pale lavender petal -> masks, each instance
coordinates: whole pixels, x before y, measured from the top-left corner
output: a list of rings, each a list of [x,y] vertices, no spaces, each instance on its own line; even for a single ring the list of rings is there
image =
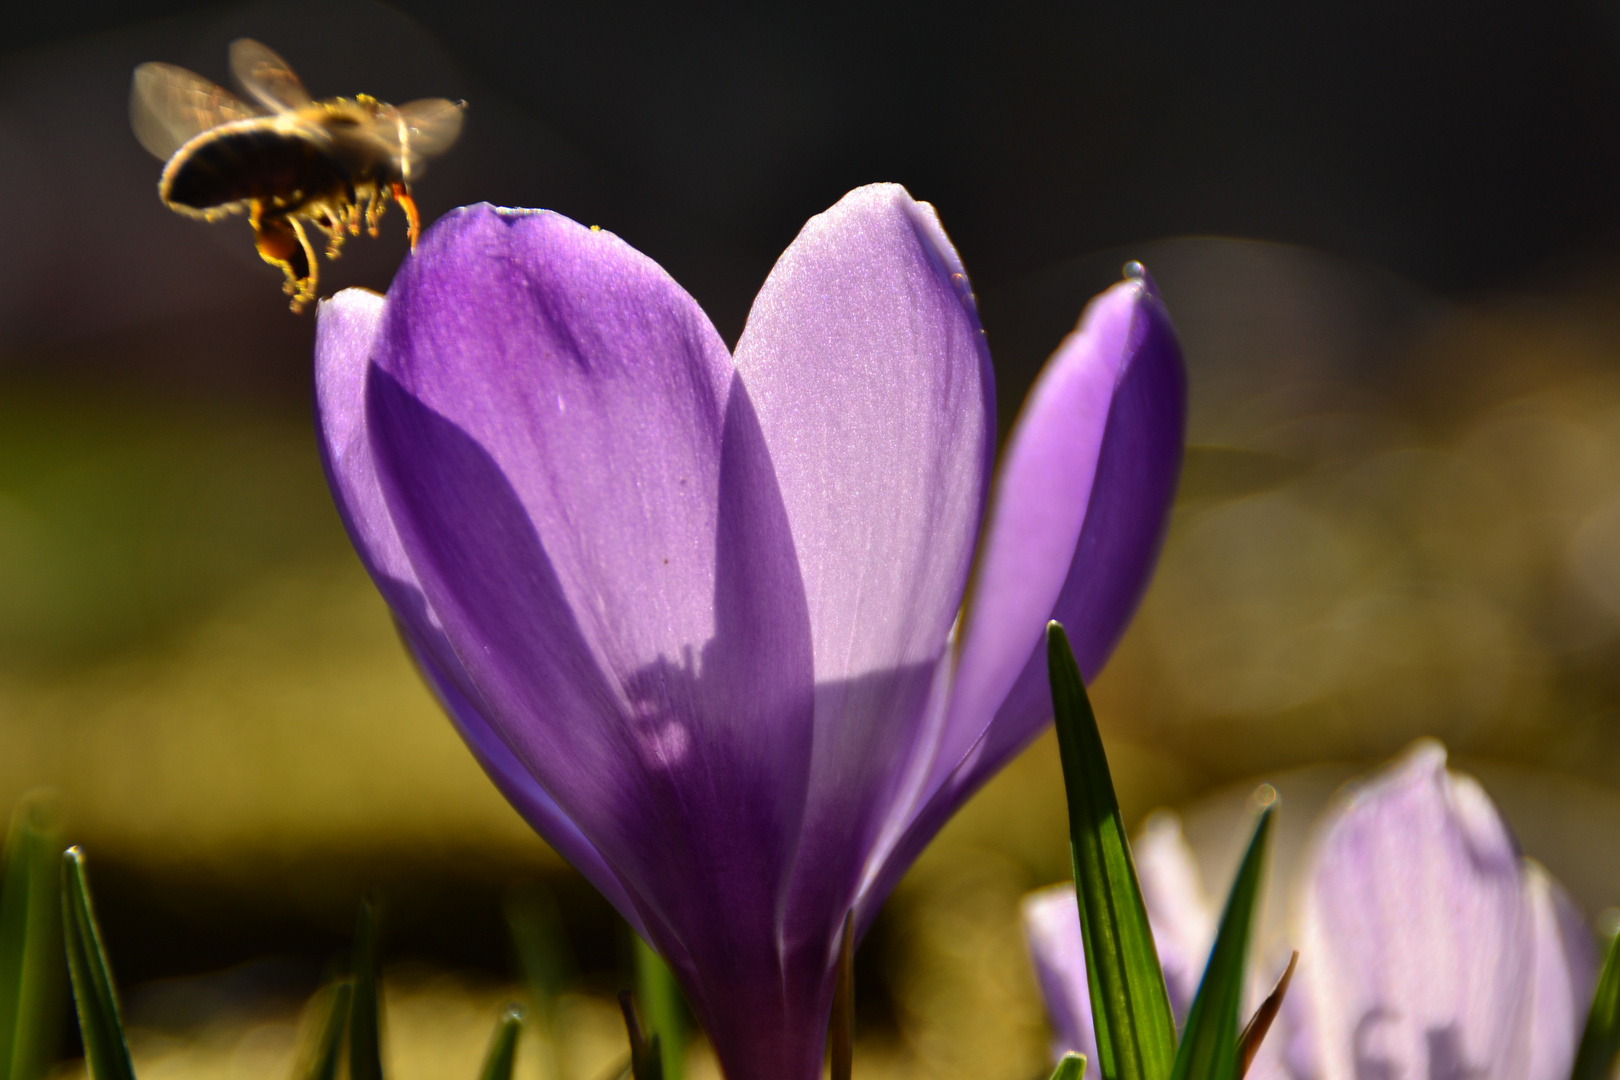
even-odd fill
[[[414,582],[414,574],[400,545],[377,483],[366,433],[364,391],[371,348],[382,321],[385,298],[368,290],[345,289],[318,306],[315,354],[315,409],[322,463],[340,515],[362,561],[375,580]]]
[[[1526,894],[1532,912],[1535,953],[1531,1010],[1529,1016],[1531,1047],[1527,1080],[1568,1080],[1598,975],[1598,957],[1593,938],[1571,899],[1537,862],[1524,860]]]
[[[993,447],[993,378],[967,279],[930,206],[914,202],[897,184],[858,188],[807,225],[779,260],[757,298],[737,349],[737,369],[758,410],[790,522],[813,627],[817,700],[810,801],[787,918],[788,948],[803,943],[828,964],[827,944],[854,895],[867,855],[919,784],[927,765],[928,701],[950,628],[959,608],[983,506]]]
[[[1132,844],[1133,857],[1172,1008],[1178,1024],[1185,1021],[1213,940],[1216,915],[1205,896],[1196,862],[1182,834],[1178,817],[1166,810],[1152,815]],[[1031,892],[1022,903],[1024,929],[1054,1035],[1052,1054],[1054,1063],[1067,1051],[1085,1053],[1088,1059],[1088,1075],[1095,1076],[1095,1039],[1076,895],[1071,883]]]
[[[1301,966],[1295,985],[1309,1005],[1320,1080],[1396,1080],[1407,1077],[1452,1080],[1479,1076],[1524,1077],[1530,1055],[1528,974],[1535,959],[1534,918],[1522,884],[1517,848],[1491,802],[1474,781],[1446,773],[1443,747],[1423,741],[1382,774],[1362,784],[1325,821],[1302,893]]]
[[[1290,1053],[1291,1045],[1299,1041],[1298,1035],[1291,1021],[1289,1003],[1297,994],[1292,988],[1283,1003],[1283,1007],[1257,1051],[1244,1080],[1313,1080],[1315,1072],[1295,1072],[1291,1065],[1298,1055]],[[1273,977],[1266,989],[1268,994],[1282,970],[1267,973]]]
[[[1050,722],[1051,704],[1042,634],[1047,618],[1062,620],[1087,679],[1095,676],[1123,631],[1152,572],[1178,479],[1185,427],[1186,385],[1179,344],[1165,309],[1145,276],[1116,286],[1090,305],[1078,328],[1059,349],[1031,399],[1029,416],[1020,419],[1003,479],[1009,493],[996,496],[994,520],[984,540],[981,571],[1000,584],[975,587],[948,727],[905,833],[862,898],[863,911],[874,908],[956,808]],[[1098,432],[1092,390],[1098,371],[1114,373],[1106,420]],[[1077,534],[1073,517],[1076,478],[1090,477]],[[1062,586],[1053,593],[1050,562],[1056,558]],[[1020,572],[1041,584],[1019,583]]]
[[[728,1072],[761,1076],[766,1052],[777,1069],[808,1076],[821,1044],[796,995],[804,982],[782,978],[778,917],[803,810],[812,732],[810,628],[788,528],[758,425],[717,334],[697,306],[660,268],[617,238],[549,213],[501,212],[483,205],[451,213],[426,234],[392,286],[366,392],[370,439],[388,509],[423,590],[497,734],[624,881],[656,946],[675,964]]]
[[[1083,1053],[1087,1058],[1086,1076],[1094,1080],[1100,1075],[1076,893],[1073,884],[1057,885],[1027,895],[1022,904],[1024,932],[1054,1038],[1050,1052],[1054,1064],[1067,1052]]]
[[[315,356],[316,418],[320,455],[340,516],[363,563],[396,615],[403,635],[425,678],[476,757],[504,795],[548,843],[610,900],[641,933],[641,918],[624,887],[593,846],[519,763],[466,696],[468,681],[422,595],[378,487],[365,427],[364,388],[371,346],[383,316],[384,298],[366,290],[348,289],[319,305]]]
[[[315,417],[322,464],[340,516],[362,562],[393,611],[415,651],[429,655],[440,678],[454,681],[464,696],[474,695],[432,609],[426,602],[388,510],[376,474],[365,416],[365,390],[372,348],[383,321],[386,299],[367,290],[350,288],[319,304],[315,356]]]
[[[981,514],[993,448],[993,375],[965,276],[929,206],[915,203],[899,185],[874,185],[853,191],[828,211],[811,219],[778,261],[757,297],[737,349],[737,368],[753,399],[776,469],[805,581],[815,638],[817,681],[845,679],[904,666],[933,663],[957,613]]]
[[[1182,834],[1179,818],[1165,810],[1152,815],[1132,843],[1132,852],[1172,1010],[1178,1022],[1185,1022],[1202,975],[1215,934],[1217,914],[1205,894],[1196,861]]]

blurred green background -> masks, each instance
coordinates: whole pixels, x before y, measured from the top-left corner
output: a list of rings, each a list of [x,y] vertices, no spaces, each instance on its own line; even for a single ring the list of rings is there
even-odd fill
[[[331,509],[314,450],[309,401],[311,320],[291,317],[240,221],[209,227],[170,215],[152,195],[159,167],[133,143],[124,113],[130,68],[160,58],[222,78],[226,41],[250,33],[286,54],[315,91],[467,97],[467,137],[417,190],[428,217],[477,198],[550,207],[614,230],[666,264],[734,341],[756,286],[799,225],[857,183],[894,179],[936,204],[973,274],[997,367],[1003,432],[1040,363],[1127,258],[1149,265],[1181,330],[1191,376],[1191,445],[1161,568],[1135,623],[1093,691],[1128,816],[1176,806],[1217,894],[1231,869],[1242,799],[1263,778],[1285,798],[1267,942],[1287,939],[1286,872],[1335,786],[1428,733],[1497,797],[1525,846],[1567,885],[1590,918],[1620,900],[1620,73],[1620,20],[1598,3],[1244,5],[1195,10],[1041,3],[998,14],[921,5],[729,6],[422,1],[218,5],[197,0],[107,0],[90,6],[28,5],[0,50],[0,536],[0,809],[43,788],[85,851],[144,1078],[285,1076],[299,1044],[300,1006],[348,938],[361,895],[383,897],[392,1070],[399,1080],[473,1074],[499,1006],[518,991],[504,912],[514,894],[554,905],[572,952],[551,1046],[525,1045],[525,1080],[600,1080],[624,1053],[613,993],[634,979],[623,925],[495,795],[417,680]],[[904,881],[858,956],[860,1073],[1026,1080],[1043,1065],[1048,1042],[1016,917],[1019,896],[1069,873],[1059,767],[1047,736],[968,806]],[[386,284],[405,247],[397,214],[323,273],[323,287]],[[700,1041],[689,1052],[698,1077],[714,1071]]]

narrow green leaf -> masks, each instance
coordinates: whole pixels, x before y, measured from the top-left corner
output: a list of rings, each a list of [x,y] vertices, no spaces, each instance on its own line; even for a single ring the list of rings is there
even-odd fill
[[[328,986],[325,992],[328,999],[326,1013],[304,1076],[308,1080],[333,1080],[337,1077],[341,1059],[342,1039],[348,1022],[354,986],[347,979]]]
[[[116,994],[87,887],[82,852],[75,846],[64,853],[62,867],[62,913],[66,959],[74,994],[89,1076],[94,1080],[134,1080],[135,1076],[121,1020]]]
[[[1620,1050],[1620,933],[1616,933],[1610,942],[1572,1070],[1570,1080],[1607,1080]]]
[[[381,1010],[378,982],[377,955],[378,928],[376,907],[370,900],[362,902],[358,916],[353,959],[353,987],[349,1019],[349,1080],[382,1080],[383,1073],[380,1042]]]
[[[511,891],[505,898],[504,913],[523,982],[537,1009],[552,1010],[556,1000],[572,976],[575,966],[556,901],[550,893],[537,886],[525,886]]]
[[[65,962],[61,925],[60,873],[55,860],[61,849],[53,803],[44,796],[27,797],[14,813],[6,840],[3,883],[0,887],[0,1080],[38,1080],[45,1075],[60,1047],[67,1002]]]
[[[517,1042],[523,1017],[522,1010],[513,1004],[507,1008],[497,1023],[480,1074],[480,1080],[511,1080],[514,1068]]]
[[[1085,1073],[1087,1061],[1083,1053],[1067,1052],[1052,1072],[1050,1080],[1081,1080]]]
[[[1072,855],[1100,1068],[1103,1080],[1168,1080],[1175,1057],[1175,1025],[1098,728],[1066,634],[1057,622],[1048,625],[1048,658],[1055,718],[1069,811]]]
[[[562,1080],[562,1067],[558,1052],[557,1021],[557,1000],[572,977],[575,965],[556,901],[550,893],[537,886],[523,886],[510,891],[505,899],[504,910],[520,974],[532,1006],[528,1013],[528,1020],[540,1038],[542,1080]]]
[[[1254,911],[1259,896],[1266,852],[1274,816],[1276,797],[1270,786],[1261,789],[1261,815],[1230,891],[1206,968],[1193,1002],[1175,1062],[1172,1080],[1236,1080],[1238,1068],[1238,1022]]]
[[[638,1002],[645,1011],[645,1021],[651,1038],[656,1038],[662,1048],[660,1054],[664,1080],[682,1080],[686,1039],[686,1014],[684,1000],[673,973],[661,957],[638,935],[632,933],[634,944]]]

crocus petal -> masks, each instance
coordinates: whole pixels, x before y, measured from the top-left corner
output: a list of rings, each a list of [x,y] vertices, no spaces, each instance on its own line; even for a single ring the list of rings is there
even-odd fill
[[[1475,782],[1446,773],[1444,749],[1422,741],[1383,774],[1363,784],[1325,823],[1302,896],[1300,987],[1311,1006],[1310,1027],[1322,1080],[1362,1080],[1420,1076],[1435,1080],[1459,1080],[1464,1076],[1523,1077],[1529,1062],[1527,975],[1535,958],[1532,913],[1521,881],[1519,852],[1494,807]]]
[[[1078,352],[1072,361],[1065,354],[1057,362],[1087,363],[1085,353],[1094,350],[1106,359],[1118,348],[1122,353],[1083,523],[1050,617],[1064,624],[1083,676],[1088,682],[1099,673],[1129,621],[1150,579],[1168,522],[1181,465],[1186,428],[1186,375],[1174,326],[1146,275],[1115,287],[1096,301],[1096,323],[1069,337],[1059,353]],[[954,785],[975,788],[1044,728],[1052,713],[1044,647],[1034,649],[993,720],[954,777]],[[1009,508],[1006,527],[986,537],[986,561],[1020,563],[1023,538],[1018,525],[1025,515]],[[1024,491],[1038,498],[1039,483],[1026,483]]]
[[[1023,927],[1054,1038],[1050,1052],[1054,1063],[1069,1051],[1086,1055],[1086,1076],[1094,1079],[1100,1075],[1076,893],[1072,883],[1046,888],[1027,895],[1022,904]]]
[[[1109,425],[1117,397],[1151,377],[1180,371],[1169,321],[1144,279],[1121,282],[1088,305],[1081,321],[1038,376],[1003,452],[961,638],[961,657],[936,771],[942,776],[960,763],[1036,653],[1045,678],[1045,631],[1063,593],[1074,593],[1062,620],[1088,679],[1095,675],[1129,617],[1147,577],[1181,461],[1182,395],[1155,385],[1145,415],[1136,416],[1137,395],[1121,398],[1121,417]],[[1107,562],[1111,552],[1081,551],[1081,532],[1088,524],[1094,539],[1118,527],[1144,534],[1147,559]],[[1126,455],[1132,476],[1116,476],[1110,489],[1096,491],[1106,434],[1135,441],[1150,452],[1147,461],[1133,444]],[[1036,730],[1044,720],[1033,712],[1005,717],[997,725],[1020,721]]]
[[[1063,621],[1086,678],[1095,677],[1129,619],[1151,574],[1173,499],[1185,437],[1186,379],[1174,328],[1146,276],[1118,284],[1093,302],[1047,366],[1013,432],[997,486],[963,634],[957,681],[937,755],[905,834],[862,900],[863,908],[879,902],[956,808],[1051,721],[1051,701],[1042,635],[1048,618]]]
[[[653,941],[676,968],[729,1073],[762,1074],[749,1054],[771,1045],[780,1067],[801,1075],[818,1049],[775,1029],[803,1008],[780,971],[777,917],[802,816],[812,729],[809,624],[785,516],[753,413],[716,332],[696,305],[660,268],[615,237],[557,216],[473,207],[448,216],[427,233],[393,284],[367,387],[367,418],[380,486],[418,580],[495,731],[622,879]]]
[[[1132,852],[1172,1010],[1178,1022],[1185,1022],[1201,978],[1215,934],[1216,913],[1205,894],[1196,861],[1181,831],[1179,818],[1168,812],[1159,812],[1150,817],[1132,843]]]
[[[1185,1022],[1213,940],[1215,915],[1204,893],[1197,865],[1175,815],[1164,810],[1153,815],[1131,844],[1143,898],[1176,1022]],[[1095,1038],[1076,894],[1071,883],[1029,893],[1022,904],[1025,933],[1054,1036],[1052,1054],[1054,1063],[1071,1050],[1087,1055],[1089,1076],[1097,1076]]]
[[[737,370],[754,401],[781,487],[814,630],[816,729],[809,804],[785,929],[790,950],[801,940],[820,952],[815,962],[830,963],[825,946],[853,898],[868,853],[913,793],[926,767],[930,692],[965,585],[993,452],[993,377],[968,282],[930,206],[914,202],[897,184],[858,189],[807,224],[765,281],[737,347]]]
[[[364,388],[371,346],[382,320],[384,298],[366,290],[349,289],[322,303],[318,312],[315,357],[316,417],[322,463],[340,515],[361,560],[386,600],[396,612],[417,613],[401,630],[425,677],[469,747],[505,797],[566,861],[575,867],[642,932],[640,918],[622,884],[599,853],[525,769],[466,696],[468,681],[419,588],[378,486],[365,429]]]
[[[340,515],[364,565],[379,585],[401,583],[414,587],[414,573],[400,544],[377,482],[366,432],[364,390],[371,349],[382,320],[386,298],[364,289],[348,289],[321,303],[318,309],[315,360],[316,418],[322,462]],[[385,599],[394,600],[385,587]]]
[[[815,638],[815,671],[821,682],[934,661],[960,603],[993,453],[993,373],[967,282],[930,206],[913,202],[902,186],[885,184],[859,188],[807,223],[773,268],[754,304],[737,349],[737,368],[752,397],[773,459],[803,573]]]
[[[1575,905],[1564,890],[1534,860],[1524,860],[1525,890],[1532,913],[1535,955],[1531,1006],[1529,1016],[1531,1042],[1528,1080],[1565,1080],[1570,1074],[1596,982],[1598,959],[1593,939]]]

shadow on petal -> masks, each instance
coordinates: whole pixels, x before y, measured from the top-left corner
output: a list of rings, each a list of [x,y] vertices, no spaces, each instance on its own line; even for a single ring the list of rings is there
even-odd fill
[[[526,509],[495,460],[466,432],[421,402],[383,370],[374,369],[369,390],[380,476],[407,552],[494,729],[521,765],[598,850],[624,886],[650,938],[677,971],[729,1072],[758,1073],[766,1060],[802,1073],[819,1058],[821,1032],[808,1020],[816,1011],[788,995],[817,984],[784,978],[780,918],[804,812],[813,742],[813,675],[808,613],[787,520],[752,409],[739,381],[730,394],[722,449],[714,553],[715,637],[612,678],[580,628],[564,586]],[[734,996],[747,1007],[715,1005]]]

